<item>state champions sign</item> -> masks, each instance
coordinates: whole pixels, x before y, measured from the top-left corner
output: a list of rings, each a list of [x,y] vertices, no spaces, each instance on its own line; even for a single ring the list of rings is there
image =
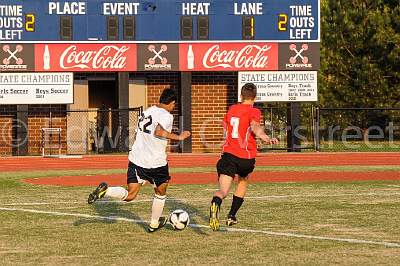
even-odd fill
[[[73,73],[69,72],[47,73],[40,73],[24,72],[22,73],[0,73],[0,105],[5,104],[70,104],[74,102],[73,93]]]
[[[240,91],[243,85],[247,83],[254,83],[257,88],[257,93],[256,102],[312,102],[318,100],[317,85],[317,71],[250,71],[248,72],[238,72],[238,101],[240,101]]]

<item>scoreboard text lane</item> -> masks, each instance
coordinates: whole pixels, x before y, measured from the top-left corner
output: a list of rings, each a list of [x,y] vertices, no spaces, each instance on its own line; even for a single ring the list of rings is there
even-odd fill
[[[100,1],[96,0],[78,1],[1,0],[0,5],[0,41],[16,42],[27,41],[136,41],[140,42],[153,41],[169,41],[173,42],[205,40],[226,41],[236,40],[289,41],[298,41],[319,42],[319,16],[320,0],[271,0],[267,1],[229,0],[190,1],[180,0],[156,0],[124,1],[118,0]],[[67,30],[69,37],[61,36],[63,31]],[[66,30],[65,20],[70,22]],[[109,31],[114,31],[111,40]]]

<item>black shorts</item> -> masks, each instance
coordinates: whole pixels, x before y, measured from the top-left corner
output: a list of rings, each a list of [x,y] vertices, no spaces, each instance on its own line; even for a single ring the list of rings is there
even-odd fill
[[[224,153],[221,155],[221,159],[217,162],[216,168],[217,166],[218,177],[222,174],[230,176],[234,178],[236,174],[240,176],[241,177],[246,177],[251,173],[252,173],[255,167],[255,158],[251,159],[246,159],[240,158],[229,153]]]
[[[168,183],[171,178],[169,175],[168,163],[167,165],[156,168],[143,168],[134,164],[135,163],[129,162],[128,166],[127,177],[127,183],[144,183],[142,182],[147,181],[149,182],[157,187],[164,183]]]

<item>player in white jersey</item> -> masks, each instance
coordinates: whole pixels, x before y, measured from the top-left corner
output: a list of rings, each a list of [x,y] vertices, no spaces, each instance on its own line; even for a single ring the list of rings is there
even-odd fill
[[[125,201],[131,201],[135,199],[142,185],[147,181],[153,185],[155,193],[152,206],[151,221],[147,232],[153,232],[165,225],[167,218],[161,217],[165,203],[167,187],[170,179],[166,154],[166,150],[168,139],[177,140],[184,140],[190,136],[190,131],[184,131],[179,135],[171,133],[173,122],[173,117],[171,113],[175,106],[177,99],[175,92],[171,89],[165,89],[160,97],[159,104],[151,107],[142,113],[138,123],[138,127],[136,131],[136,138],[128,157],[129,161],[127,175],[128,190],[122,187],[109,187],[106,183],[102,183],[88,196],[88,203],[91,204],[97,200],[105,196]]]

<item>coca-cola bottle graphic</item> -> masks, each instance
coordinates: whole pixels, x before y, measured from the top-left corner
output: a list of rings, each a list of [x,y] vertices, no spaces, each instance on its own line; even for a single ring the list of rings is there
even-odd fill
[[[190,69],[194,69],[194,54],[193,50],[192,45],[190,45],[188,46],[187,59],[187,68]]]
[[[49,70],[50,68],[50,54],[48,45],[45,45],[45,47],[43,55],[43,69],[45,70]]]

